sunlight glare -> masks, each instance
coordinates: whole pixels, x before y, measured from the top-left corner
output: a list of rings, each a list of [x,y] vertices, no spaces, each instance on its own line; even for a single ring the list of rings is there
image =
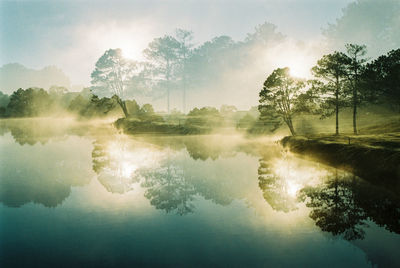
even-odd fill
[[[297,78],[301,78],[308,77],[309,75],[309,69],[304,65],[302,65],[302,62],[295,62],[297,63],[292,63],[288,64],[288,66],[290,69],[290,75]]]

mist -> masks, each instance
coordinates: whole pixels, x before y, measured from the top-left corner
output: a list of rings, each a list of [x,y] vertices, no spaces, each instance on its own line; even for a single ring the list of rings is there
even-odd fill
[[[0,71],[0,90],[8,94],[18,88],[39,87],[47,89],[52,85],[63,86],[73,91],[79,91],[84,87],[90,86],[90,75],[96,61],[107,49],[121,48],[124,56],[139,62],[147,61],[142,52],[153,39],[167,35],[174,35],[175,29],[180,28],[193,31],[193,49],[198,49],[219,36],[229,36],[233,39],[230,47],[221,48],[224,53],[214,54],[214,63],[196,66],[199,78],[205,80],[201,84],[191,83],[187,90],[187,110],[197,107],[210,106],[219,107],[224,104],[234,105],[240,109],[247,109],[258,104],[258,93],[266,77],[274,69],[289,66],[296,77],[311,78],[310,69],[323,54],[333,50],[343,51],[346,43],[366,44],[370,58],[376,57],[400,46],[400,38],[397,30],[399,5],[397,1],[361,1],[355,2],[337,1],[333,4],[323,1],[307,1],[299,7],[299,15],[304,19],[296,20],[290,17],[293,11],[286,9],[278,17],[266,8],[271,7],[278,11],[295,4],[289,1],[276,2],[268,1],[264,4],[258,1],[252,1],[252,5],[245,5],[239,1],[233,2],[227,10],[222,10],[223,1],[207,4],[190,2],[183,5],[176,1],[162,3],[155,1],[148,5],[132,2],[123,9],[100,2],[93,12],[88,13],[88,2],[79,2],[80,8],[76,9],[78,2],[48,5],[46,1],[37,2],[2,3],[3,20],[7,20],[2,29],[2,35],[9,37],[3,43],[1,62],[5,63],[17,61],[38,68],[55,64],[60,68],[56,72],[25,70],[23,66],[11,65],[4,65]],[[40,23],[33,29],[40,37],[25,36],[24,30],[20,28],[22,21],[17,22],[8,14],[10,9],[28,14],[26,20]],[[163,111],[167,109],[165,100],[159,92],[144,95],[133,92],[131,96],[143,104],[151,101],[156,110]],[[181,89],[176,85],[170,92],[171,109],[183,110]],[[25,56],[17,51],[25,46],[11,47],[12,43],[22,38],[30,43],[30,48],[37,52]],[[257,27],[263,25],[266,21],[275,27],[261,33],[262,36],[255,37]],[[246,23],[228,21],[228,15],[239,14],[249,19],[240,19]],[[306,18],[309,13],[325,14],[324,20],[319,15],[311,25]],[[62,27],[63,34],[55,34],[54,30],[46,24],[53,23]],[[16,31],[10,40],[6,26],[14,23]],[[207,23],[201,22],[202,27],[197,23],[206,13],[208,17]],[[48,17],[40,12],[42,7],[52,14]],[[165,13],[167,7],[174,12]],[[21,75],[26,72],[21,84]],[[379,20],[384,15],[385,21]],[[368,21],[368,28],[363,24]],[[126,10],[134,10],[132,14]],[[253,35],[254,40],[248,40]]]
[[[144,0],[0,1],[0,267],[232,267],[400,267],[400,150],[400,2],[396,0]]]

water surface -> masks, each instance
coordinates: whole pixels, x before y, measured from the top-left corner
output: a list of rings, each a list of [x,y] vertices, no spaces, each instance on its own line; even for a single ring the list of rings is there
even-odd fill
[[[270,139],[247,139],[240,135],[172,136],[125,136],[106,124],[98,125],[66,120],[2,120],[0,124],[0,267],[126,267],[145,266],[202,267],[206,266],[243,267],[400,267],[400,203],[398,191],[389,186],[373,184],[346,172],[298,157],[284,150]]]

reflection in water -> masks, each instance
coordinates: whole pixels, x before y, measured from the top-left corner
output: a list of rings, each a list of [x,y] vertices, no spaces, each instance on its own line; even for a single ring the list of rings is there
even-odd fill
[[[135,170],[135,166],[129,164],[127,161],[123,145],[118,144],[114,145],[118,148],[112,148],[115,150],[111,151],[104,150],[103,145],[98,141],[93,142],[92,160],[93,158],[93,169],[98,175],[98,180],[109,192],[122,194],[129,191],[133,189],[133,185],[139,181],[132,175]],[[119,160],[123,159],[123,161]]]
[[[109,192],[122,194],[133,190],[133,186],[140,181],[140,170],[144,168],[154,166],[159,160],[162,154],[153,149],[149,146],[145,147],[143,143],[134,142],[124,135],[118,134],[111,140],[109,136],[107,140],[97,139],[93,144],[92,159],[93,169],[98,175],[98,180]]]
[[[268,154],[259,159],[258,177],[260,189],[263,191],[263,195],[265,199],[272,208],[277,211],[281,211],[286,213],[297,209],[297,205],[298,201],[297,196],[298,192],[306,185],[314,184],[324,176],[325,176],[326,172],[320,168],[314,166],[316,164],[293,157],[290,153],[281,151],[279,154],[272,155]]]
[[[359,253],[362,265],[366,265],[363,250],[373,262],[386,267],[399,264],[398,257],[389,258],[398,246],[400,229],[400,196],[383,185],[373,185],[350,174],[298,158],[269,141],[246,139],[242,137],[217,135],[181,137],[143,136],[125,136],[112,131],[100,131],[96,128],[81,129],[72,124],[48,127],[41,123],[14,125],[3,128],[0,121],[0,143],[2,155],[0,163],[0,203],[2,230],[0,240],[16,247],[7,247],[7,254],[18,262],[20,255],[31,261],[55,251],[55,260],[93,260],[108,264],[117,259],[129,261],[143,257],[150,264],[155,255],[173,266],[184,262],[174,262],[194,257],[193,252],[208,252],[201,259],[211,251],[220,257],[222,261],[206,263],[202,266],[217,266],[229,259],[234,263],[262,266],[274,255],[279,261],[286,260],[285,266],[296,266],[298,260],[308,268],[313,262],[305,261],[328,249],[333,262],[337,261],[339,267],[345,262],[355,263],[354,251]],[[70,238],[78,236],[84,248],[94,248],[92,255],[75,248],[76,241]],[[338,238],[341,243],[330,243],[321,232],[327,232]],[[41,206],[27,206],[16,210],[5,207],[19,207],[30,202],[37,203]],[[179,215],[183,217],[167,217],[158,211]],[[239,241],[237,249],[231,243],[233,235]],[[178,248],[182,254],[182,259],[175,254]],[[25,249],[34,253],[28,258]],[[191,243],[192,237],[201,243]],[[287,258],[289,251],[294,261]],[[59,207],[50,210],[43,207]],[[163,244],[168,246],[154,249]]]
[[[30,202],[38,203],[48,207],[54,207],[61,204],[69,195],[73,186],[82,186],[88,184],[92,176],[86,165],[90,163],[90,154],[82,153],[82,149],[90,149],[90,144],[77,138],[70,138],[63,142],[49,144],[44,147],[39,144],[32,146],[16,146],[12,141],[10,135],[2,138],[1,149],[2,157],[0,163],[0,201],[6,205],[12,207],[18,207]]]
[[[355,178],[351,174],[351,178],[344,174],[339,178],[337,169],[335,175],[327,178],[327,182],[315,187],[307,187],[302,189],[303,199],[308,196],[307,206],[311,208],[310,216],[321,230],[329,232],[335,235],[343,235],[346,240],[364,239],[365,233],[363,228],[367,226],[365,222],[367,218],[363,210],[355,201]]]
[[[189,183],[185,177],[185,173],[182,167],[172,164],[169,158],[160,167],[147,170],[141,173],[144,179],[142,186],[146,188],[145,196],[155,208],[164,210],[168,213],[173,211],[180,215],[184,215],[193,212],[194,208],[193,200],[196,193],[195,187],[190,183]]]
[[[341,172],[341,174],[336,170],[334,175],[329,177],[325,182],[315,187],[307,187],[302,190],[302,198],[308,197],[307,206],[311,208],[310,216],[322,230],[330,232],[335,235],[339,235],[343,234],[345,239],[350,240],[359,239],[363,239],[365,234],[364,228],[368,226],[367,221],[372,221],[390,231],[396,233],[400,233],[400,197],[391,192],[382,188],[378,188],[352,175]]]
[[[260,166],[258,170],[259,178],[259,188],[263,191],[263,195],[265,199],[270,205],[274,210],[279,211],[288,212],[296,209],[296,187],[294,187],[295,183],[287,180],[283,177],[278,176],[271,167],[267,161],[260,159]]]
[[[198,195],[217,204],[228,205],[235,199],[235,195],[226,190],[233,189],[231,173],[225,167],[217,168],[217,173],[209,169],[219,161],[203,162],[208,159],[216,159],[220,156],[233,157],[236,153],[235,149],[238,143],[231,143],[227,146],[215,143],[219,140],[212,137],[141,137],[136,140],[124,135],[118,135],[112,138],[108,137],[103,141],[99,139],[95,141],[92,153],[93,161],[93,169],[98,175],[98,180],[109,192],[121,194],[132,190],[135,185],[144,188],[146,197],[155,208],[181,215],[193,212],[195,208],[194,203],[195,195]],[[207,167],[210,172],[206,175]],[[232,171],[230,163],[228,167]]]
[[[154,208],[180,215],[195,212],[196,200],[201,198],[223,206],[231,204],[233,200],[245,200],[252,206],[249,201],[254,192],[245,192],[246,183],[252,183],[257,177],[246,177],[254,156],[261,155],[258,164],[258,185],[262,192],[263,197],[273,210],[286,213],[288,217],[304,203],[310,210],[309,216],[320,229],[348,240],[359,240],[365,237],[369,223],[373,222],[391,232],[400,233],[400,199],[397,193],[370,184],[348,173],[328,168],[309,161],[302,160],[282,150],[276,145],[261,148],[259,143],[235,137],[228,139],[219,136],[165,137],[129,137],[118,134],[99,136],[88,138],[77,137],[89,131],[65,126],[47,128],[42,123],[34,122],[27,123],[14,121],[6,124],[3,120],[0,125],[0,131],[3,135],[1,148],[4,155],[0,164],[0,202],[11,207],[18,207],[31,201],[49,207],[54,207],[62,203],[70,194],[72,186],[82,186],[88,184],[92,175],[91,166],[101,184],[108,192],[122,194],[137,188],[143,188],[145,197]],[[31,146],[17,146],[10,140],[9,131],[18,144]]]
[[[269,155],[263,156],[259,161],[259,186],[267,203],[276,211],[289,212],[295,210],[300,202],[305,202],[307,207],[311,209],[309,215],[320,229],[330,233],[335,236],[341,236],[347,240],[365,239],[365,230],[368,226],[368,221],[372,221],[392,232],[400,233],[400,197],[396,194],[381,187],[373,185],[349,173],[326,167],[320,168],[314,163],[293,157],[285,153],[278,157]]]

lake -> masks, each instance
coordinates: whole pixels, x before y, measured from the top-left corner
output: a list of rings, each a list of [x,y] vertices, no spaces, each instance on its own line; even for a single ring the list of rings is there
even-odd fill
[[[400,267],[400,196],[398,190],[386,185],[373,184],[344,171],[302,158],[286,151],[271,138],[247,138],[239,134],[221,134],[198,136],[163,136],[155,135],[127,136],[119,133],[105,122],[76,122],[72,120],[42,119],[0,120],[0,267],[277,267]]]

